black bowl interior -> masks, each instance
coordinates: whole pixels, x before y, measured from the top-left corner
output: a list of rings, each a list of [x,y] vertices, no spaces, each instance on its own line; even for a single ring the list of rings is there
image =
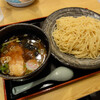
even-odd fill
[[[100,68],[100,57],[99,57],[96,59],[79,59],[74,57],[73,55],[67,54],[60,52],[59,48],[57,47],[55,42],[52,36],[52,33],[56,27],[56,20],[60,18],[61,17],[74,16],[72,17],[87,16],[92,17],[100,20],[100,15],[96,13],[95,12],[84,8],[74,7],[70,7],[68,8],[64,8],[56,11],[48,16],[44,22],[42,29],[43,29],[45,33],[47,33],[48,36],[50,40],[51,48],[51,52],[53,56],[61,62],[66,65],[70,65],[72,67],[83,69],[93,69]]]
[[[34,37],[34,36],[39,38],[40,40],[41,38],[42,43],[45,45],[47,53],[47,56],[45,60],[41,66],[31,73],[20,77],[16,77],[8,75],[3,75],[5,74],[0,73],[0,76],[6,79],[18,79],[16,80],[20,79],[18,80],[30,77],[34,77],[40,73],[45,66],[50,55],[50,49],[49,40],[45,33],[38,27],[33,25],[24,23],[19,23],[21,24],[8,25],[10,26],[4,27],[4,28],[0,30],[0,44],[1,44],[6,40],[13,36],[23,35],[24,34],[28,34],[30,39],[31,36],[31,38]]]

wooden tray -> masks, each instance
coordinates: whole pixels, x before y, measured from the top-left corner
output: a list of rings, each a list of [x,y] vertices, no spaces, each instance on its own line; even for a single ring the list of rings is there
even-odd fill
[[[38,85],[33,88],[30,89],[24,92],[17,95],[13,95],[12,92],[12,88],[15,86],[20,85],[31,82],[32,81],[34,81],[40,79],[45,76],[46,76],[50,73],[57,67],[61,66],[61,65],[65,66],[66,65],[64,65],[61,63],[51,55],[49,60],[48,63],[47,68],[43,70],[44,71],[40,73],[36,78],[36,79],[33,80],[32,78],[30,79],[24,80],[26,81],[20,81],[22,82],[18,81],[8,80],[4,80],[5,96],[5,100],[22,100],[29,97],[41,94],[42,93],[44,93],[51,90],[55,89],[59,87],[61,87],[65,85],[70,84],[74,82],[88,77],[100,72],[100,67],[99,69],[89,70],[85,70],[74,68],[70,66],[66,66],[66,67],[68,67],[73,70],[74,74],[74,76],[71,80],[63,82],[51,81],[47,81],[42,83]],[[41,18],[39,19],[33,20],[25,22],[21,22],[24,23],[28,23],[36,25],[40,27],[42,26],[45,19],[46,18]],[[4,25],[3,27],[5,27]]]

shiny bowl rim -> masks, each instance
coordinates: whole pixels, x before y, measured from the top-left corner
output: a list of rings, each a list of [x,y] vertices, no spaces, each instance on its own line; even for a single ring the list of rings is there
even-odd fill
[[[30,0],[26,2],[15,3],[7,0],[4,0],[7,2],[11,4],[17,5],[30,3],[30,2],[34,2],[36,0]]]

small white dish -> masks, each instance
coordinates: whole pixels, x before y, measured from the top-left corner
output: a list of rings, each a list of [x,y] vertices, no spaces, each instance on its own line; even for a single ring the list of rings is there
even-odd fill
[[[16,3],[9,1],[11,0],[6,0],[6,2],[15,7],[25,7],[30,5],[36,0],[29,0],[26,2]]]

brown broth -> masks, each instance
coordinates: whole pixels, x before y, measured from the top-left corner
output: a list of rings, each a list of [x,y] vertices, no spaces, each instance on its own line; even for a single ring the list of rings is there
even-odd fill
[[[16,36],[10,38],[9,40],[2,44],[0,61],[0,72],[2,72],[4,74],[8,74],[14,76],[22,76],[31,72],[32,72],[38,68],[44,61],[47,55],[47,54],[45,46],[39,38],[33,37],[30,38],[27,34],[20,36],[16,37]]]

